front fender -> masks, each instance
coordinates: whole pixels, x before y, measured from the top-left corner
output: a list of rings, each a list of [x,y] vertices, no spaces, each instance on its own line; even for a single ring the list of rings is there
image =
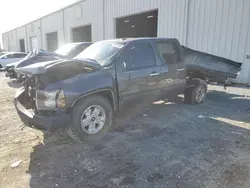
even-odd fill
[[[46,90],[61,89],[63,90],[66,98],[66,106],[68,107],[72,107],[76,102],[77,101],[86,96],[92,94],[102,91],[106,90],[111,91],[114,99],[114,105],[115,103],[114,109],[118,108],[117,107],[117,94],[116,83],[113,77],[108,70],[100,70],[88,74],[78,75],[69,79],[60,81],[52,84],[47,87],[46,86]]]

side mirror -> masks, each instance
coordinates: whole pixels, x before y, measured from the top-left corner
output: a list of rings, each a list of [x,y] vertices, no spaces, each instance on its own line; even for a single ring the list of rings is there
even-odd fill
[[[7,56],[3,56],[5,57],[2,57],[2,59],[7,59]]]

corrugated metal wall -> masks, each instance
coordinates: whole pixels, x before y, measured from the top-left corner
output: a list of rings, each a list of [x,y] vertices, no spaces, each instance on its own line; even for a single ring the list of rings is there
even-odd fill
[[[24,25],[23,27],[21,27],[16,30],[17,36],[17,47],[18,51],[20,51],[20,47],[19,42],[20,39],[24,39],[25,43],[25,51],[29,50],[27,48],[26,33]]]
[[[2,35],[3,48],[8,51],[9,51],[9,33],[6,33]]]
[[[26,25],[26,36],[27,34],[26,38],[28,46],[27,47],[28,51],[32,50],[31,43],[31,42],[30,38],[33,37],[37,37],[39,47],[42,48],[42,41],[41,34],[42,36],[41,29],[41,25],[40,20],[37,20],[33,22]]]
[[[39,20],[26,25],[27,31],[27,49],[30,49],[29,38],[32,36],[37,36],[39,41],[39,46],[46,49],[46,33],[58,31],[59,43],[71,42],[71,28],[91,24],[92,28],[92,37],[93,41],[105,39],[115,38],[116,34],[116,18],[122,17],[143,12],[157,9],[159,14],[158,19],[158,37],[170,37],[178,38],[182,44],[186,45],[191,48],[228,58],[234,60],[242,62],[244,61],[247,32],[249,27],[250,18],[250,0],[87,0],[45,17],[41,19],[41,26]],[[11,50],[18,49],[13,43],[13,37],[7,45]],[[41,31],[37,28],[41,27]]]
[[[72,37],[71,36],[71,32],[72,28],[88,25],[91,25],[92,33],[92,41],[96,41],[104,39],[103,38],[103,0],[87,0],[68,8],[64,10],[64,26],[65,38],[65,42],[71,42]]]
[[[71,29],[75,27],[91,24],[92,28],[92,41],[115,38],[116,34],[116,19],[127,16],[153,10],[158,10],[158,29],[157,33],[158,37],[166,37],[179,39],[181,43],[191,48],[209,53],[244,63],[244,75],[240,80],[248,81],[248,77],[250,69],[250,62],[246,60],[246,53],[250,51],[249,47],[247,43],[250,27],[250,0],[82,0],[82,1],[26,25],[26,41],[27,45],[26,49],[30,50],[30,37],[37,36],[40,48],[46,48],[45,41],[45,36],[47,32],[58,31],[59,43],[66,43],[71,42]],[[3,40],[4,47],[10,50],[18,50],[18,45],[16,33],[20,29],[17,29],[4,34],[9,38]]]
[[[9,48],[14,51],[17,51],[17,41],[16,30],[12,30],[9,34],[9,38],[8,42],[9,44]]]
[[[63,17],[63,13],[64,12],[60,11],[45,17],[41,19],[41,21],[40,36],[42,41],[41,46],[41,48],[47,49],[47,34],[53,32],[57,32],[58,41],[58,45],[60,45],[64,43],[64,38]]]
[[[206,52],[220,56],[237,61],[242,62],[244,61],[245,52],[247,37],[247,31],[249,30],[250,16],[250,0],[189,0],[187,32],[187,45],[191,48]]]
[[[158,9],[158,37],[171,37],[178,38],[181,43],[185,43],[186,33],[186,14],[187,0],[105,0],[105,11],[104,15],[105,21],[105,39],[115,38],[116,34],[116,18],[119,18],[134,14],[136,14],[152,10]]]

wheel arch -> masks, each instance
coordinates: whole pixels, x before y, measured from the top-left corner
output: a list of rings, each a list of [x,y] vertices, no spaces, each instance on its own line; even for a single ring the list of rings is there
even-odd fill
[[[105,88],[103,89],[97,90],[90,92],[87,93],[80,96],[76,99],[75,99],[70,108],[72,108],[82,100],[86,97],[90,96],[91,95],[98,95],[103,97],[107,99],[110,103],[114,112],[117,110],[117,103],[116,96],[113,90],[109,88]]]
[[[187,88],[194,87],[200,84],[200,83],[207,84],[206,80],[204,79],[206,78],[195,77],[193,78],[189,78],[191,79],[187,80]]]

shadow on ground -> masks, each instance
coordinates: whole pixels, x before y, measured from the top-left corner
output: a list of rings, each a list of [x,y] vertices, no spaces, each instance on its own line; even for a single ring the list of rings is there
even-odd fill
[[[151,187],[193,187],[217,187],[224,188],[250,187],[250,148],[249,127],[245,127],[249,117],[250,100],[243,96],[216,91],[210,91],[206,103],[196,106],[184,105],[181,97],[176,98],[173,102],[164,101],[148,106],[142,103],[128,107],[117,114],[114,125],[106,137],[101,141],[94,145],[78,144],[67,137],[63,132],[59,131],[54,134],[44,134],[44,144],[36,146],[30,156],[30,164],[28,173],[31,175],[30,188],[50,187],[71,188],[93,187],[97,188],[122,187]]]

